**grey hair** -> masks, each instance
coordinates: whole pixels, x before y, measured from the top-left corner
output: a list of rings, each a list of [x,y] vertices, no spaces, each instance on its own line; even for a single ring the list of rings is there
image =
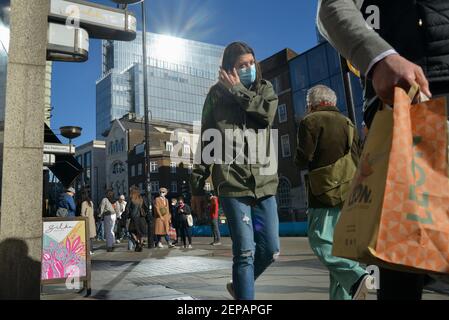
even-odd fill
[[[323,103],[327,104],[328,105],[336,106],[337,104],[337,98],[336,94],[333,90],[328,87],[324,85],[317,85],[308,90],[307,95],[307,105],[311,107],[312,108],[314,108],[318,106]]]

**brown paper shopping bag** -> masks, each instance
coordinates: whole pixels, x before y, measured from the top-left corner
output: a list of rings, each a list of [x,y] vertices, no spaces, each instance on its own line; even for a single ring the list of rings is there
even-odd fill
[[[448,167],[448,135],[446,107],[446,100],[441,98],[412,106],[409,96],[401,89],[396,88],[394,109],[385,109],[377,113],[370,131],[361,159],[358,170],[334,234],[334,255],[398,270],[424,272],[449,273],[449,190]]]

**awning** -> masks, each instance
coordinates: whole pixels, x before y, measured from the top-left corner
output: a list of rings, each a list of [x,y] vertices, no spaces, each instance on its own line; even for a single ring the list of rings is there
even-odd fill
[[[65,187],[69,187],[83,171],[83,168],[78,162],[73,155],[67,154],[68,155],[55,154],[55,165],[48,167],[51,171]],[[45,132],[44,143],[62,143],[59,139],[48,126],[44,122]]]

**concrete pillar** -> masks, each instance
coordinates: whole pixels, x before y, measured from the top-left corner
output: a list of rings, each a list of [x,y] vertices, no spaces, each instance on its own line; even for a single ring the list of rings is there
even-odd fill
[[[11,0],[11,27],[6,99],[3,160],[2,198],[0,220],[0,299],[40,299],[40,277],[42,241],[42,198],[44,122],[45,90],[47,31],[47,18],[50,4],[50,0]]]

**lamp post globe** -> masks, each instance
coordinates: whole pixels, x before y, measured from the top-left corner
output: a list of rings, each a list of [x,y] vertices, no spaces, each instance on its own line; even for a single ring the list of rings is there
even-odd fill
[[[138,3],[143,1],[141,0],[110,0],[113,2],[117,4],[124,4],[126,5]]]
[[[63,126],[65,127],[60,127],[60,132],[62,136],[70,140],[77,138],[80,136],[81,136],[82,129],[81,127],[73,126]]]

